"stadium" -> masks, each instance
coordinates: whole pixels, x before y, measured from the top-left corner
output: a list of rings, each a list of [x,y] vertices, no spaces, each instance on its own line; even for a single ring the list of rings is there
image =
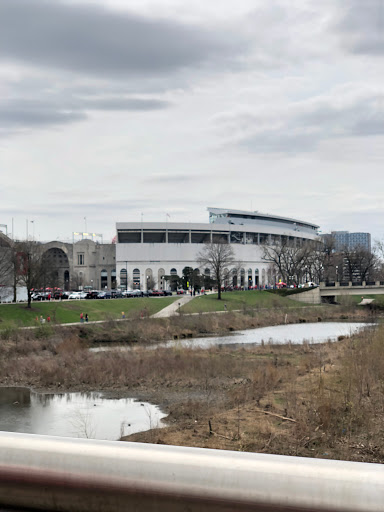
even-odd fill
[[[197,256],[206,243],[222,242],[231,244],[234,250],[236,262],[242,262],[228,269],[229,277],[225,285],[248,288],[256,286],[262,287],[273,284],[274,277],[268,271],[269,263],[263,259],[263,248],[265,244],[272,244],[286,236],[294,243],[300,243],[304,240],[312,240],[318,237],[318,225],[300,220],[257,212],[215,208],[208,208],[209,223],[141,222],[117,222],[116,227],[117,232],[116,251],[116,272],[120,287],[147,290],[149,284],[159,289],[166,289],[169,285],[163,276],[181,276],[185,267],[190,267],[205,275],[209,275],[209,269],[198,269]]]

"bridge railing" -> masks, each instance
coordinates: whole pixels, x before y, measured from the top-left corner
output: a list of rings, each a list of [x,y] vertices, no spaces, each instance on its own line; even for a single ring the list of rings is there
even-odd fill
[[[72,439],[9,433],[0,433],[0,505],[52,511],[146,511],[188,512],[218,511],[322,511],[377,512],[382,510],[384,501],[384,466],[380,465],[260,454],[145,444]]]
[[[337,281],[335,282],[320,282],[320,288],[333,287],[356,287],[354,286],[363,287],[383,287],[384,285],[384,281],[374,281],[376,282],[370,281],[372,282],[364,281],[355,282],[349,281],[351,282],[345,281]]]

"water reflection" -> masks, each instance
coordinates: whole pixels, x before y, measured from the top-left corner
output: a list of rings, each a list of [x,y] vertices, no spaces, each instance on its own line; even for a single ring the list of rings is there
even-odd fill
[[[208,348],[214,345],[251,344],[259,345],[265,343],[283,344],[287,343],[300,344],[304,342],[313,343],[323,343],[329,340],[333,341],[337,340],[339,336],[349,336],[375,324],[359,323],[331,322],[325,322],[323,323],[308,323],[273,326],[249,330],[239,331],[229,336],[209,338],[197,338],[193,340],[183,340],[179,341],[182,345],[203,348]],[[168,342],[166,346],[171,346],[173,342]]]
[[[265,343],[283,344],[288,343],[299,344],[304,342],[313,343],[323,343],[329,340],[334,341],[340,336],[349,336],[363,329],[377,325],[370,323],[348,322],[319,322],[317,323],[310,323],[279,325],[233,332],[229,335],[178,340],[148,345],[149,349],[160,347],[179,347],[202,348],[209,348],[213,346],[254,344],[259,345]],[[95,352],[127,350],[131,350],[130,346],[103,346],[89,349]]]
[[[136,432],[148,430],[163,425],[161,420],[166,416],[158,407],[148,403],[138,402],[131,398],[119,399],[110,399],[97,392],[87,393],[42,394],[33,392],[25,388],[0,388],[0,430],[5,431],[69,437],[77,437],[110,440],[117,440],[123,435],[128,435]]]

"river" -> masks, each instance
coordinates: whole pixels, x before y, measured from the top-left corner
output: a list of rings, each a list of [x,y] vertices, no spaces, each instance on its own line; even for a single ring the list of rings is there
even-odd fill
[[[98,392],[80,393],[45,394],[31,391],[27,388],[0,388],[0,430],[4,431],[69,437],[88,438],[106,440],[117,440],[123,436],[157,427],[163,426],[162,420],[166,415],[157,406],[147,403],[135,401],[133,398],[111,399]]]

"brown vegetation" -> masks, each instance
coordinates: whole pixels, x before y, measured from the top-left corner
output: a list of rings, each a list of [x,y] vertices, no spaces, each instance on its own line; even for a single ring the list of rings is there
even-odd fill
[[[167,319],[112,323],[104,328],[90,329],[86,327],[56,330],[44,326],[36,330],[3,332],[0,371],[2,385],[21,385],[47,390],[105,390],[120,396],[135,396],[161,404],[169,412],[168,427],[133,435],[130,440],[293,455],[384,462],[384,444],[381,439],[384,423],[384,329],[322,345],[268,345],[245,348],[217,347],[207,350],[175,347],[146,349],[141,339],[158,340],[236,329],[261,325],[284,323],[288,313],[287,321],[319,320],[319,310],[309,309],[304,312],[267,311],[249,314],[228,313],[220,315],[201,315]],[[99,340],[108,335],[110,341],[138,341],[130,344],[131,349],[102,352],[89,352],[91,340]],[[358,313],[331,307],[333,315],[353,318]]]

